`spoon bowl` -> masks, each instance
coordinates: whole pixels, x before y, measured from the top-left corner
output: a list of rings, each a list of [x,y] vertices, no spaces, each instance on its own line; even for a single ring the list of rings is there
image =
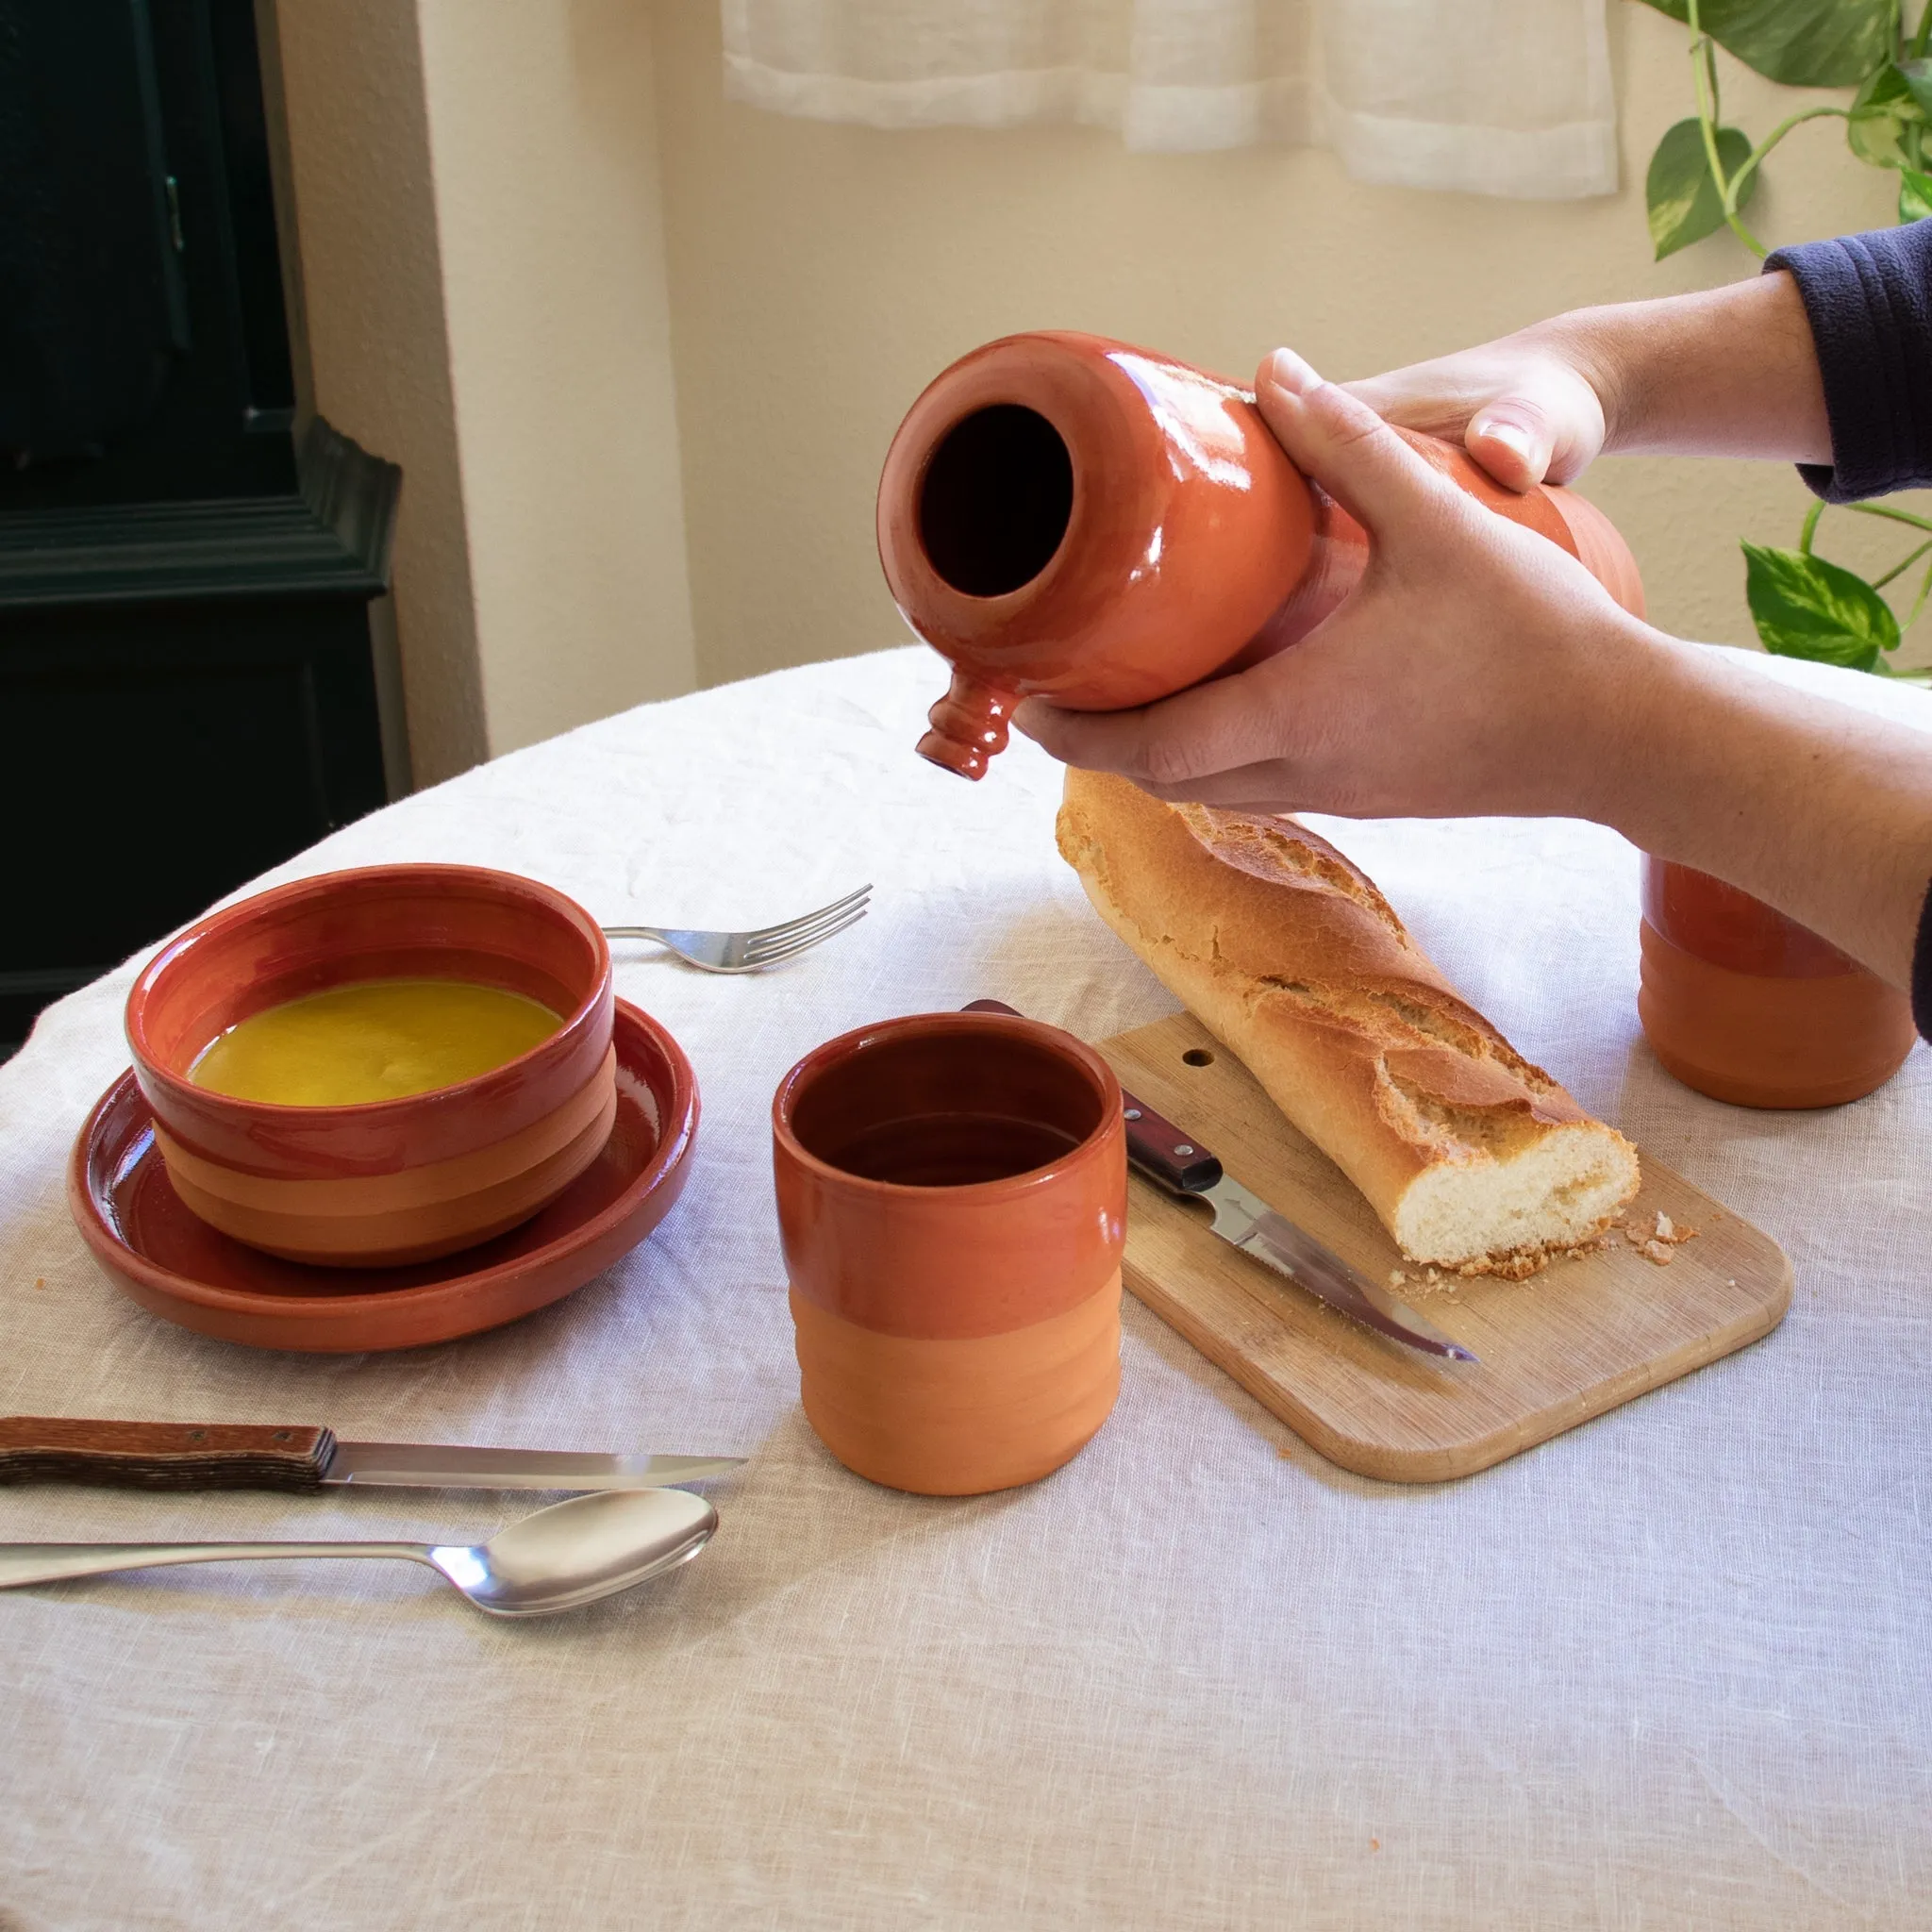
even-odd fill
[[[550,1506],[508,1524],[486,1542],[473,1546],[429,1546],[425,1560],[475,1606],[494,1616],[514,1617],[540,1615],[573,1609],[631,1588],[695,1557],[718,1526],[717,1511],[704,1498],[681,1490],[649,1489],[588,1493]]]
[[[0,1589],[125,1571],[198,1562],[299,1557],[405,1559],[430,1566],[479,1609],[499,1617],[529,1617],[570,1610],[634,1587],[697,1556],[718,1525],[717,1512],[704,1498],[675,1488],[595,1492],[574,1496],[508,1524],[488,1541],[473,1546],[377,1541],[317,1542],[278,1541],[138,1544],[94,1543],[0,1543]]]

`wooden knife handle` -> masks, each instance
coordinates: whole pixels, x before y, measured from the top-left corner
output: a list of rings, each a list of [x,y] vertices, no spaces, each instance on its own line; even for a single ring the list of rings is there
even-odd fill
[[[310,1491],[320,1487],[336,1444],[326,1427],[141,1423],[106,1420],[0,1417],[0,1484],[51,1482],[166,1490],[256,1489]]]
[[[1219,1158],[1192,1142],[1181,1129],[1123,1088],[1123,1099],[1129,1160],[1169,1190],[1182,1193],[1198,1192],[1216,1186],[1224,1176]],[[962,1009],[1024,1017],[1016,1008],[997,1000],[982,999],[971,1002]]]
[[[1173,1191],[1185,1194],[1211,1189],[1224,1177],[1219,1158],[1193,1142],[1182,1129],[1123,1089],[1127,1151],[1130,1163]]]

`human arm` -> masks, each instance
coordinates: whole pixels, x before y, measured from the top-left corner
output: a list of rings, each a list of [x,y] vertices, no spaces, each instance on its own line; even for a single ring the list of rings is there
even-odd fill
[[[1015,722],[1064,762],[1124,774],[1160,796],[1275,812],[1301,808],[1357,816],[1578,815],[1613,826],[1648,850],[1718,874],[1819,931],[1897,986],[1908,985],[1919,914],[1932,869],[1932,739],[1848,708],[1795,696],[1719,653],[1677,642],[1622,611],[1576,562],[1546,541],[1487,512],[1416,458],[1363,405],[1281,351],[1261,371],[1258,403],[1290,456],[1370,529],[1371,562],[1357,592],[1306,641],[1250,669],[1136,711],[1079,714],[1029,700]]]
[[[1799,462],[1808,486],[1831,502],[1846,502],[1932,482],[1932,222],[1779,249],[1757,278],[1702,292],[1571,311],[1485,344],[1348,385],[1386,419],[1461,442],[1495,478],[1512,488],[1574,479],[1598,454],[1658,453],[1760,458]]]
[[[1598,454],[1666,453],[1761,458],[1829,466],[1833,451],[1824,393],[1803,294],[1794,275],[1779,272],[1704,292],[1571,311],[1479,346],[1345,386],[1387,420],[1460,442],[1497,480],[1513,489],[1574,480]]]

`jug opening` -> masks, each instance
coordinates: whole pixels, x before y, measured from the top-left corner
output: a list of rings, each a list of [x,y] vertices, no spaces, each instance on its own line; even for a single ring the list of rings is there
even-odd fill
[[[995,404],[969,414],[945,433],[933,451],[919,488],[919,537],[933,569],[952,588],[970,596],[994,597],[1019,590],[1040,575],[1058,550],[1071,522],[1074,491],[1072,459],[1064,441],[1044,415],[1019,404]]]

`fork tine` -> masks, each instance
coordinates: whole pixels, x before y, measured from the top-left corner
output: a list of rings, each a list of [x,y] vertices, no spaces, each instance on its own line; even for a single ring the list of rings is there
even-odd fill
[[[745,935],[744,949],[754,952],[803,942],[809,943],[825,935],[854,916],[862,916],[869,908],[867,904],[861,903],[837,911],[821,915],[809,921],[798,923],[775,933],[757,933]]]
[[[778,941],[761,941],[755,945],[747,946],[741,956],[746,963],[767,963],[812,947],[838,934],[866,916],[867,908],[859,907],[806,932],[791,934]]]
[[[849,929],[866,916],[862,908],[849,914],[828,928],[806,937],[790,939],[774,948],[762,949],[747,955],[747,964],[760,967],[777,963],[817,947]]]
[[[863,911],[869,903],[870,887],[866,887],[824,908],[774,925],[750,931],[742,935],[745,944],[759,945],[779,942],[840,919],[855,909]]]
[[[873,888],[869,883],[842,898],[814,911],[776,924],[748,932],[745,937],[748,943],[778,940],[832,915],[842,913],[852,907],[866,902]]]
[[[864,916],[870,907],[860,904],[788,929],[776,935],[758,934],[747,936],[745,951],[754,957],[777,948],[791,950],[799,945],[816,943],[855,918]]]
[[[854,909],[824,929],[801,936],[795,935],[775,943],[746,948],[742,962],[747,966],[774,964],[817,945],[856,924],[867,915],[863,907]]]

